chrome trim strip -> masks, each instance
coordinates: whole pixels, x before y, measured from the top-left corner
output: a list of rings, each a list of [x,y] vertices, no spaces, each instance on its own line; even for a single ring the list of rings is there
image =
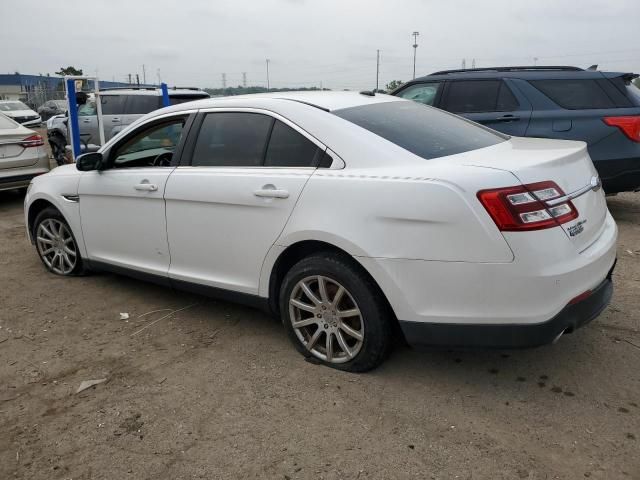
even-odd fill
[[[579,197],[584,194],[590,191],[598,191],[601,187],[601,181],[599,177],[594,176],[591,179],[590,183],[573,192],[558,198],[549,200],[545,202],[549,207],[552,207],[561,204]]]

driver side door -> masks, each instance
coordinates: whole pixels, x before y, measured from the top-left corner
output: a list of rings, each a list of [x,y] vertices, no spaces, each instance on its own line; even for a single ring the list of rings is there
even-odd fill
[[[107,169],[87,172],[81,176],[79,187],[79,200],[82,230],[89,260],[100,268],[119,267],[166,277],[169,266],[169,255],[166,226],[164,192],[167,179],[177,164],[187,130],[188,116],[182,115],[167,116],[142,125],[104,152]]]

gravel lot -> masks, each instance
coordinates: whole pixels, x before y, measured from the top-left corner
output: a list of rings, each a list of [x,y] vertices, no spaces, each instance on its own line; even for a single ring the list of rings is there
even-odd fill
[[[259,311],[182,293],[114,275],[64,279],[47,273],[25,237],[21,193],[7,192],[0,196],[0,479],[241,478],[305,478],[570,479],[640,479],[640,194],[625,194],[609,199],[609,207],[621,228],[613,303],[595,322],[553,345],[526,351],[415,351],[400,346],[380,369],[365,375],[347,374],[305,362],[289,343],[280,324]],[[108,381],[75,395],[81,381],[104,378]],[[161,320],[172,310],[190,307]],[[129,313],[129,320],[120,320],[121,311]]]

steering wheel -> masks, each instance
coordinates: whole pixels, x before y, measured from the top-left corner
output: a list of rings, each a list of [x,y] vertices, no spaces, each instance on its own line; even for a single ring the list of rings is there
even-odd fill
[[[153,166],[170,166],[173,153],[171,152],[163,152],[155,157],[152,163]]]

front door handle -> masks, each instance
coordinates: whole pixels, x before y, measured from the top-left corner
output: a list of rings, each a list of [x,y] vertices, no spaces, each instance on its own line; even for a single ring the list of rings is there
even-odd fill
[[[289,192],[286,190],[274,188],[276,187],[270,184],[265,186],[261,189],[254,191],[254,195],[258,197],[267,198],[276,198],[285,199],[289,197]]]
[[[156,191],[158,190],[158,186],[154,184],[146,183],[143,182],[134,186],[135,189],[139,191],[147,191],[151,192]]]

